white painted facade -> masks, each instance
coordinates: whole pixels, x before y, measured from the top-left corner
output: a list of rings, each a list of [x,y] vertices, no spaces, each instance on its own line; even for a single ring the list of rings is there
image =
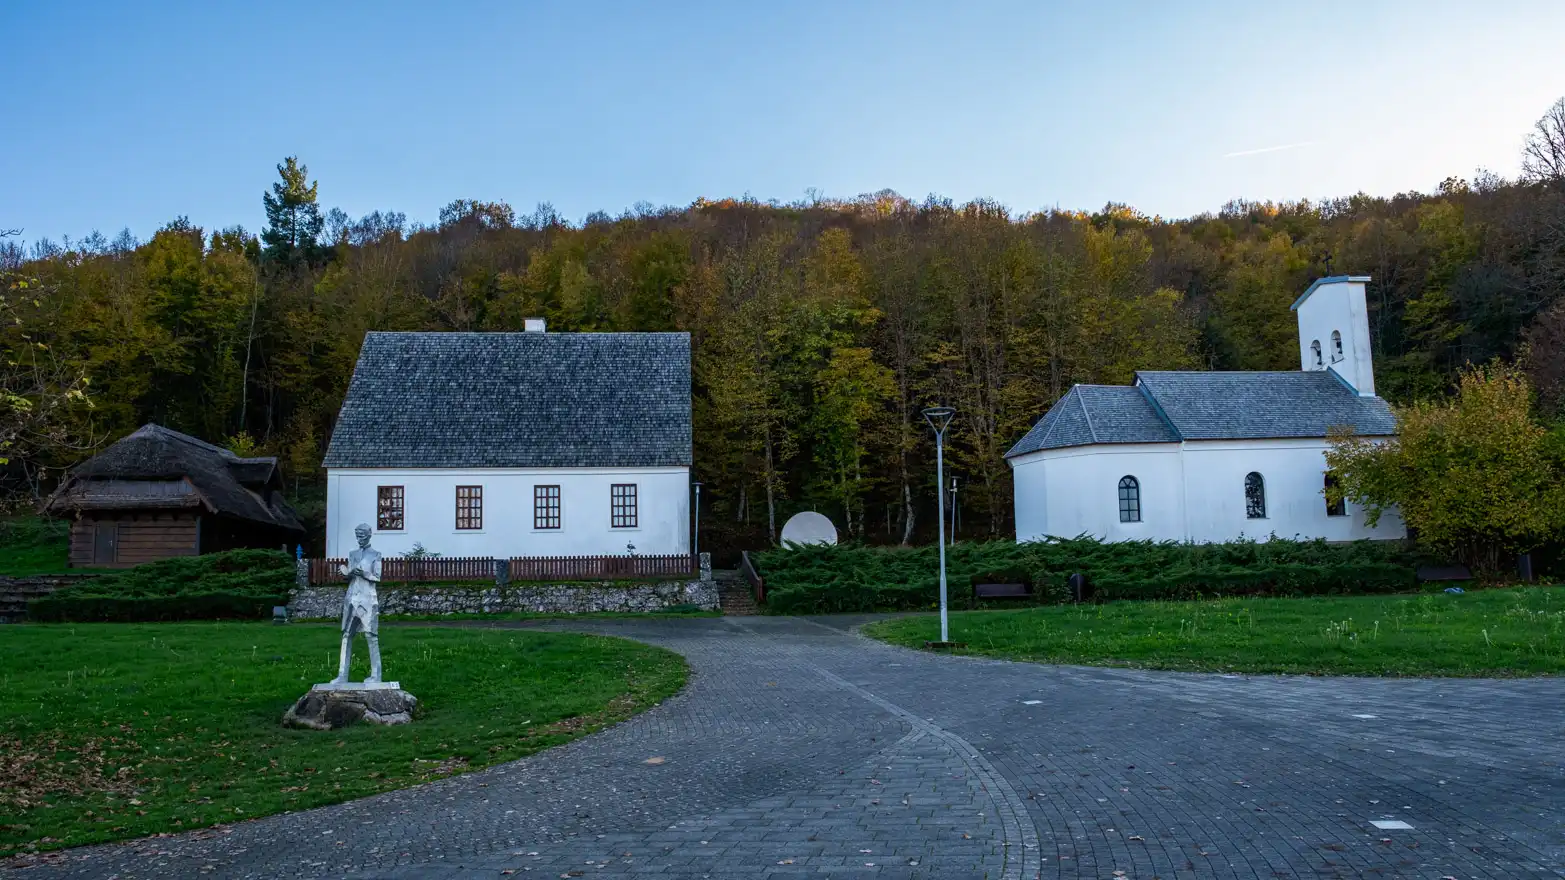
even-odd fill
[[[1007,458],[1013,473],[1017,540],[1022,541],[1085,534],[1112,541],[1141,539],[1216,542],[1240,538],[1324,539],[1334,541],[1406,538],[1406,528],[1396,510],[1386,511],[1373,529],[1366,523],[1363,509],[1349,503],[1339,516],[1329,513],[1324,494],[1328,442],[1323,436],[1270,439],[1186,440],[1132,443],[1101,442],[1037,450]],[[1292,305],[1297,317],[1302,371],[1329,370],[1361,397],[1375,397],[1364,276],[1340,276],[1318,280]],[[1249,516],[1245,486],[1248,474],[1259,473],[1264,484],[1265,516]],[[1127,476],[1135,479],[1139,517],[1121,514],[1119,484]]]
[[[445,557],[496,557],[587,555],[626,555],[632,542],[637,555],[689,554],[691,481],[687,467],[649,467],[645,468],[505,468],[441,469],[346,468],[328,469],[327,557],[343,557],[355,544],[353,530],[359,522],[374,526],[374,546],[388,556],[405,555],[416,543]],[[382,486],[402,486],[404,529],[378,529],[377,499]],[[457,529],[457,490],[459,486],[482,486],[482,528]],[[559,486],[560,528],[535,528],[535,486]],[[613,527],[610,494],[615,484],[636,486],[636,527]]]
[[[1330,369],[1361,395],[1373,396],[1375,392],[1365,286],[1370,279],[1366,276],[1351,276],[1342,281],[1320,285],[1318,296],[1314,287],[1293,305],[1298,323],[1301,370]]]
[[[1103,444],[1039,451],[1012,458],[1017,537],[1021,541],[1086,534],[1106,540],[1168,540],[1214,542],[1240,538],[1324,539],[1333,541],[1403,538],[1407,532],[1395,510],[1387,512],[1373,529],[1365,523],[1363,509],[1347,503],[1344,516],[1329,516],[1324,496],[1326,441],[1309,439],[1276,439],[1134,444]],[[1140,522],[1121,522],[1118,485],[1124,476],[1133,476],[1138,483]],[[1266,517],[1253,520],[1247,516],[1245,477],[1255,471],[1264,480]]]

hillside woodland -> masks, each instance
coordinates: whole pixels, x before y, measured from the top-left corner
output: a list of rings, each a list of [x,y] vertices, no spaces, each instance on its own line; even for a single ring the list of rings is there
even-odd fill
[[[366,330],[519,331],[524,317],[541,316],[557,331],[689,331],[694,347],[695,478],[703,482],[703,534],[716,541],[765,542],[795,509],[823,510],[850,536],[887,544],[922,540],[934,531],[933,443],[918,410],[939,401],[959,410],[948,439],[947,468],[958,477],[962,535],[1007,536],[1012,487],[1003,454],[1073,383],[1128,383],[1135,369],[1298,369],[1292,301],[1315,276],[1366,274],[1378,389],[1398,405],[1450,396],[1465,365],[1500,360],[1519,367],[1533,386],[1537,419],[1559,421],[1565,390],[1565,98],[1519,140],[1524,172],[1514,181],[1489,172],[1443,180],[1433,192],[1284,203],[1233,201],[1212,213],[1172,221],[1112,203],[1097,211],[1016,212],[991,201],[910,200],[888,190],[847,200],[815,196],[789,205],[728,198],[565,221],[547,204],[524,216],[502,202],[456,199],[428,226],[389,210],[358,217],[321,207],[332,182],[311,180],[303,162],[289,157],[263,199],[269,222],[259,236],[239,227],[205,230],[177,217],[143,242],[129,233],[26,241],[18,228],[0,242],[1,305],[0,444],[7,504],[25,508],[69,465],[149,420],[251,453],[278,454],[297,493],[308,497]]]

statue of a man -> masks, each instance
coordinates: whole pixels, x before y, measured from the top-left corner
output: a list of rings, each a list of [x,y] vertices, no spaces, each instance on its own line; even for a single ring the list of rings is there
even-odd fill
[[[371,529],[368,524],[359,524],[355,529],[358,548],[350,553],[340,571],[349,580],[342,615],[342,635],[339,672],[332,683],[338,684],[347,683],[352,650],[352,640],[355,632],[362,632],[368,645],[371,667],[366,683],[379,683],[382,679],[382,667],[378,641],[378,621],[379,607],[377,586],[381,579],[382,555],[370,547]]]

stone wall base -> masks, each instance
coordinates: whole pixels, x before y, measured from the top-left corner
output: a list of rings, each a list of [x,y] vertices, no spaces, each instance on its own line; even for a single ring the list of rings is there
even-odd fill
[[[378,591],[382,615],[429,615],[521,612],[540,613],[648,612],[679,606],[696,606],[704,610],[718,610],[720,601],[715,583],[707,579],[663,582],[623,582],[544,584],[515,583],[502,587],[490,585],[460,586],[381,585]],[[346,587],[339,585],[312,585],[293,589],[288,610],[293,619],[340,618]]]

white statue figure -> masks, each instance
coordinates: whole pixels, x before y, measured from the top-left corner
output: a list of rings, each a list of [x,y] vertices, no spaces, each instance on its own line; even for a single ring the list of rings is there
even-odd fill
[[[355,529],[358,548],[350,553],[340,572],[349,579],[342,614],[342,635],[339,672],[332,683],[341,684],[348,682],[354,632],[362,632],[368,645],[371,667],[366,683],[379,683],[382,679],[382,666],[378,640],[378,623],[379,607],[377,586],[381,579],[382,555],[370,547],[371,529],[368,524],[359,524]]]

